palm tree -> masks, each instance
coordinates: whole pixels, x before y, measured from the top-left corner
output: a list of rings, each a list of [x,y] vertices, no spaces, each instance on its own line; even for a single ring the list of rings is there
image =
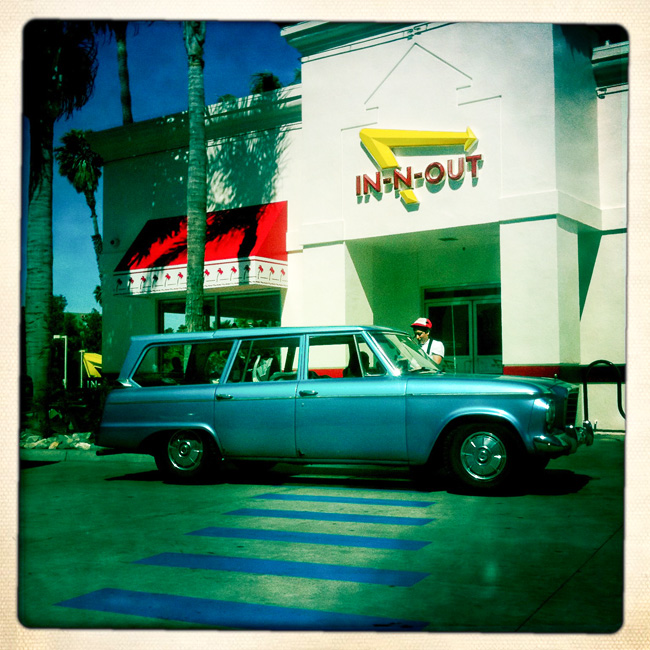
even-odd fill
[[[95,43],[88,23],[63,21],[35,20],[27,24],[24,30],[23,83],[23,111],[29,123],[30,148],[27,229],[25,304],[25,335],[26,371],[32,381],[34,406],[37,424],[43,434],[49,431],[48,409],[48,375],[51,352],[51,334],[49,320],[51,311],[53,287],[52,272],[52,213],[53,135],[55,121],[84,105],[92,94],[97,65]]]
[[[120,94],[122,110],[123,123],[124,125],[133,123],[132,105],[128,67],[127,46],[127,33],[128,21],[121,21],[93,21],[93,28],[96,33],[103,33],[115,37],[117,48],[118,74],[120,83]]]
[[[237,98],[233,95],[229,93],[227,93],[219,96],[216,103],[229,103],[235,101]]]
[[[204,64],[203,55],[206,29],[204,21],[184,21],[183,32],[188,59],[188,104],[189,126],[189,153],[187,195],[187,257],[188,261],[186,305],[186,324],[189,332],[204,330],[203,307],[204,262],[205,254],[207,205],[207,157],[205,137],[205,106],[203,70]]]
[[[91,212],[91,217],[93,225],[93,231],[92,240],[95,252],[101,282],[100,256],[103,248],[102,239],[98,226],[95,195],[102,172],[103,159],[90,146],[82,130],[72,129],[61,138],[63,145],[54,150],[56,160],[59,165],[59,171],[61,175],[67,178],[77,192],[84,195],[87,204]]]
[[[115,35],[117,47],[118,67],[118,72],[120,83],[120,93],[123,117],[123,124],[129,124],[133,123],[132,107],[128,68],[127,61],[127,41],[126,43],[128,21],[112,21],[112,27]]]
[[[251,80],[251,94],[259,94],[264,92],[268,92],[280,89],[282,85],[278,77],[274,74],[268,71],[262,71],[252,75]]]

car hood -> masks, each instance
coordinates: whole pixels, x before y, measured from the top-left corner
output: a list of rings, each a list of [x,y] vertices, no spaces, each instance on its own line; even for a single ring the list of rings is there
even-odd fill
[[[423,374],[407,376],[410,390],[423,391],[431,390],[437,393],[456,393],[460,391],[469,393],[496,394],[509,393],[516,394],[541,395],[551,393],[561,396],[565,396],[573,385],[557,379],[508,375],[453,374],[442,372],[437,374]]]

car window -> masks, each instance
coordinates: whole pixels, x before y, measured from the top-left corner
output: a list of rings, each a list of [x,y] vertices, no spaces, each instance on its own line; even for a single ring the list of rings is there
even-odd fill
[[[309,337],[308,363],[308,378],[312,379],[335,378],[358,378],[385,374],[386,372],[382,365],[378,362],[372,350],[360,335],[345,334],[341,335],[326,335]]]
[[[432,359],[425,353],[421,350],[420,346],[405,334],[399,333],[373,332],[371,335],[375,342],[382,350],[385,355],[400,373],[427,372],[439,372],[438,367]]]
[[[176,344],[152,346],[148,349],[133,375],[133,379],[138,385],[147,387],[156,386],[165,386],[181,384],[185,385],[215,383],[219,383],[222,374],[232,346],[232,341],[206,341],[192,344]]]
[[[297,376],[299,357],[299,338],[294,336],[289,338],[267,338],[246,340],[242,341],[228,379],[229,382],[259,382],[296,380]]]
[[[189,384],[220,383],[229,355],[233,345],[233,341],[220,341],[200,343],[192,346],[192,350],[186,367],[184,383]]]
[[[387,374],[387,371],[385,367],[365,340],[362,335],[357,335],[356,337],[363,374],[365,376],[383,376]]]

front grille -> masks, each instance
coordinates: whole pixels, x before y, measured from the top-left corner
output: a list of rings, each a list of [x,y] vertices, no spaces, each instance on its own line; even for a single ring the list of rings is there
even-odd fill
[[[569,391],[566,404],[565,421],[565,426],[575,426],[577,418],[578,410],[578,389],[573,390]]]

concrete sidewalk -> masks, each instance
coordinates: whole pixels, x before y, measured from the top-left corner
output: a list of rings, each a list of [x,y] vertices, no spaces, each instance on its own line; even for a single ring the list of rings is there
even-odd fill
[[[152,463],[153,459],[150,455],[142,454],[128,454],[122,453],[103,455],[97,455],[97,451],[105,449],[91,444],[90,449],[27,449],[21,448],[19,456],[21,461],[42,462],[85,461],[99,461],[106,458],[127,459],[133,462],[147,462]]]

